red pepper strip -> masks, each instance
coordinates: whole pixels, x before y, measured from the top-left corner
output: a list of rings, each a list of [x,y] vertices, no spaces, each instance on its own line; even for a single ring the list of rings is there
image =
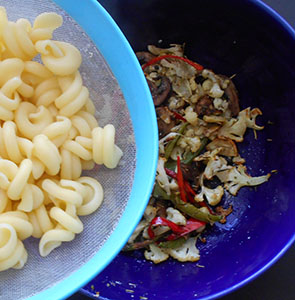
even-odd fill
[[[172,111],[176,119],[183,120],[181,121],[187,122],[187,120],[182,116],[178,113],[174,111]]]
[[[179,234],[175,233],[173,233],[166,237],[167,240],[174,240],[180,237],[187,235],[187,234],[200,228],[203,226],[206,226],[206,223],[192,218],[188,219],[186,224],[187,225],[183,226],[183,232]]]
[[[174,179],[177,179],[177,176],[175,172],[167,168],[165,168],[165,171],[167,175]]]
[[[194,195],[196,195],[195,191],[192,189],[190,185],[187,181],[183,180],[184,182],[184,189],[186,193],[189,200],[193,203],[194,201]],[[173,171],[167,168],[165,168],[166,174],[172,178],[177,180],[177,174]]]
[[[171,239],[180,237],[200,228],[201,227],[206,225],[206,223],[192,218],[188,219],[186,225],[178,225],[173,222],[168,220],[168,219],[161,217],[155,217],[150,223],[148,230],[148,234],[150,238],[154,238],[155,236],[154,231],[153,233],[152,227],[153,225],[160,226],[168,226],[173,232],[172,234],[167,237],[167,238]]]
[[[199,64],[192,61],[186,58],[180,56],[172,55],[161,55],[163,56],[159,56],[152,59],[142,66],[142,70],[143,70],[147,67],[156,63],[163,59],[169,58],[182,60],[183,61],[194,67],[196,70],[200,71],[204,69],[203,66],[199,65]]]
[[[162,217],[155,217],[150,223],[148,230],[148,236],[149,234],[150,238],[154,238],[155,236],[155,235],[152,229],[152,226],[155,225],[160,226],[158,225],[167,226],[175,233],[182,233],[183,230],[182,230],[181,226],[178,225],[173,222],[166,219]]]
[[[185,189],[184,184],[184,180],[181,168],[180,162],[180,158],[181,157],[177,156],[177,180],[179,188],[180,193],[180,197],[183,202],[187,202]]]

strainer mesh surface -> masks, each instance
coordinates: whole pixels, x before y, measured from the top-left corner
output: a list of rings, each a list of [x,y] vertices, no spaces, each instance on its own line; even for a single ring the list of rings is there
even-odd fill
[[[28,239],[24,243],[29,255],[27,264],[20,270],[11,270],[0,272],[0,299],[24,299],[51,287],[77,270],[97,253],[108,238],[112,233],[122,214],[129,198],[134,175],[136,150],[132,125],[126,103],[116,80],[103,58],[92,41],[83,30],[67,13],[50,1],[30,0],[23,1],[13,0],[6,1],[0,0],[0,5],[6,8],[9,20],[14,21],[20,18],[27,18],[32,22],[39,13],[46,12],[56,12],[63,16],[63,25],[54,32],[53,39],[69,42],[76,46],[81,52],[83,60],[80,70],[84,84],[89,90],[91,98],[95,104],[97,110],[96,117],[101,127],[111,122],[116,128],[116,144],[123,150],[124,154],[117,169],[110,170],[102,166],[97,166],[91,171],[85,174],[97,178],[102,185],[105,193],[104,202],[97,212],[85,217],[81,217],[85,229],[72,242],[64,243],[44,258],[39,255],[38,246],[39,240],[32,238]]]

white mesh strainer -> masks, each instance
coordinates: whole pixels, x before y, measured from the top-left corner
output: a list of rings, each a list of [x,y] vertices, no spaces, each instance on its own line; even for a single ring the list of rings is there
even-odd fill
[[[99,166],[87,174],[98,179],[104,188],[105,194],[104,202],[97,212],[81,218],[84,225],[84,231],[75,238],[73,242],[65,243],[43,259],[38,253],[38,240],[33,238],[28,239],[24,243],[29,255],[27,263],[23,269],[0,272],[0,299],[25,299],[31,297],[38,299],[59,299],[73,292],[99,272],[118,252],[128,238],[139,219],[144,209],[152,186],[157,157],[157,138],[154,112],[149,92],[131,49],[113,22],[100,6],[94,1],[81,0],[75,1],[60,0],[55,2],[66,8],[68,6],[70,12],[87,31],[86,33],[68,13],[51,1],[31,0],[22,1],[14,0],[0,0],[0,5],[6,8],[9,20],[13,21],[23,17],[33,21],[37,15],[43,12],[56,12],[63,16],[63,26],[54,32],[54,39],[69,42],[76,46],[81,52],[83,60],[80,70],[84,84],[88,87],[91,98],[95,104],[97,111],[96,116],[101,127],[111,122],[116,128],[116,143],[125,153],[118,167],[112,170]],[[98,51],[95,44],[87,35],[88,30],[104,56]],[[117,56],[112,45],[119,45]],[[136,164],[144,156],[147,161]],[[122,62],[121,66],[116,65],[119,58]],[[141,104],[136,100],[136,96],[140,97]],[[150,126],[144,127],[146,122],[150,122]],[[109,33],[113,36],[102,36]],[[114,41],[107,41],[108,37]],[[104,59],[108,59],[108,65]]]

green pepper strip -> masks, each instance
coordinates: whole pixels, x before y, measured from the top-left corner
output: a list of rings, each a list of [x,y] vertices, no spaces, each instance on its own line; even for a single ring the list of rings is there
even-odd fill
[[[180,127],[178,133],[180,134],[177,136],[167,144],[165,151],[165,157],[167,160],[170,156],[174,148],[180,137],[183,133],[185,129],[188,124],[187,122],[185,123],[183,123]]]
[[[165,190],[161,188],[159,184],[156,182],[154,186],[153,193],[152,192],[153,197],[158,198],[160,198],[166,200],[170,200],[170,196],[167,194]]]
[[[158,245],[159,247],[164,248],[174,249],[179,247],[183,245],[186,241],[186,238],[185,237],[181,237],[179,238],[174,240],[161,242]]]
[[[193,153],[194,152],[189,152],[186,156],[181,162],[185,164],[190,164],[196,156],[197,157],[203,151],[208,142],[208,138],[204,138],[201,140],[201,144],[200,147],[197,151]],[[177,162],[173,160],[170,160],[165,163],[165,167],[171,170],[175,170]]]
[[[201,144],[199,148],[196,152],[189,152],[186,156],[184,160],[182,160],[182,163],[186,164],[190,164],[193,160],[196,157],[201,153],[207,144],[208,142],[208,138],[206,137],[201,140]]]
[[[184,213],[195,219],[206,222],[213,222],[220,221],[222,217],[219,215],[212,215],[212,214],[201,211],[201,210],[192,204],[183,202],[183,201],[178,198],[174,199],[171,198],[171,200],[177,209],[178,209]]]

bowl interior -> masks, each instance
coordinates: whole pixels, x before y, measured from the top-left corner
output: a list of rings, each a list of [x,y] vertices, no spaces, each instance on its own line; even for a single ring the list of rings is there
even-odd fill
[[[81,218],[85,228],[81,234],[77,234],[73,242],[64,243],[45,258],[41,257],[38,250],[39,239],[30,238],[24,242],[29,255],[27,264],[20,270],[11,269],[0,273],[2,286],[1,299],[62,299],[73,293],[100,272],[117,254],[124,245],[140,219],[149,197],[153,185],[158,156],[158,146],[156,119],[153,104],[149,90],[136,58],[129,44],[115,23],[102,7],[95,0],[76,0],[74,4],[66,0],[47,1],[33,0],[19,2],[15,0],[6,1],[0,0],[0,4],[7,8],[8,20],[15,21],[20,18],[28,18],[32,23],[38,14],[45,12],[56,12],[63,17],[63,26],[54,33],[54,39],[71,43],[80,50],[83,60],[80,70],[84,85],[89,89],[90,96],[96,107],[96,117],[101,127],[110,123],[114,124],[116,131],[116,144],[123,150],[124,154],[118,167],[112,170],[99,166],[86,175],[95,177],[102,184],[104,191],[104,200],[100,208],[92,214]],[[152,126],[146,127],[147,122]],[[147,179],[144,183],[141,178]]]
[[[142,252],[118,255],[108,267],[82,290],[90,295],[99,290],[101,296],[114,300],[138,297],[145,297],[149,299],[186,299],[209,298],[224,294],[242,285],[258,275],[280,257],[295,239],[294,162],[295,131],[292,125],[295,115],[294,99],[295,95],[295,43],[294,32],[280,18],[258,1],[212,0],[208,1],[190,0],[176,1],[152,0],[148,1],[124,0],[105,1],[101,0],[101,4],[107,9],[117,22],[135,51],[144,50],[149,43],[164,47],[172,43],[185,43],[187,57],[218,73],[230,76],[236,74],[234,81],[239,92],[241,108],[258,107],[263,113],[258,122],[266,127],[259,132],[256,140],[252,131],[247,132],[244,143],[239,146],[241,156],[245,158],[249,173],[253,176],[258,176],[277,169],[268,182],[256,188],[242,188],[237,197],[226,196],[224,201],[233,205],[234,210],[225,225],[218,225],[207,233],[207,243],[199,246],[201,257],[200,262],[182,264],[171,260],[158,265],[144,261]]]

